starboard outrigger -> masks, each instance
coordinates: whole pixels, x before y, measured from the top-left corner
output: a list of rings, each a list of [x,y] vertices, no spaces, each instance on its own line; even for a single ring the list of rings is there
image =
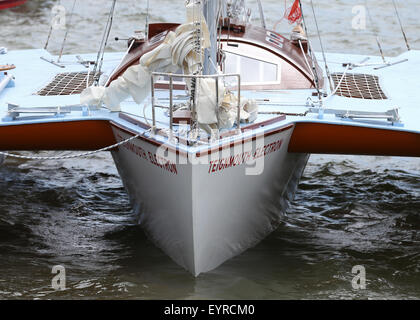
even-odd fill
[[[191,0],[187,2],[187,16],[185,24],[165,23],[148,23],[145,38],[131,38],[127,53],[104,53],[106,41],[98,54],[52,56],[45,50],[4,51],[0,58],[0,106],[2,110],[0,125],[0,149],[5,156],[42,159],[42,157],[23,156],[9,151],[32,150],[80,150],[64,158],[75,158],[102,151],[110,151],[135,209],[141,213],[141,223],[153,242],[179,264],[195,275],[211,270],[254,245],[275,229],[294,194],[310,153],[403,156],[420,157],[420,108],[418,96],[419,82],[420,51],[410,50],[395,58],[341,54],[314,53],[305,31],[301,4],[296,0],[286,15],[290,21],[298,23],[290,39],[266,28],[260,4],[262,26],[252,25],[249,20],[251,14],[243,1]],[[111,15],[104,35],[109,35],[112,19]]]

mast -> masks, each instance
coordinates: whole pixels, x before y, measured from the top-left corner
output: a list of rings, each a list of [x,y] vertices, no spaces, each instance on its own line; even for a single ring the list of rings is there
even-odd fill
[[[216,64],[217,66],[217,29],[218,25],[217,16],[219,4],[220,0],[201,0],[204,1],[203,11],[203,14],[205,18],[209,29],[211,47],[205,50],[204,59],[204,65],[203,74],[217,74]]]

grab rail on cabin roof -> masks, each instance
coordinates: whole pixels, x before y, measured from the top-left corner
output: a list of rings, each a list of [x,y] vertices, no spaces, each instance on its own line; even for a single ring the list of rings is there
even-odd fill
[[[216,103],[216,108],[217,128],[220,129],[219,114],[219,79],[221,78],[236,77],[238,82],[237,91],[237,125],[239,129],[240,123],[240,104],[241,83],[240,74],[226,74],[204,75],[191,75],[179,74],[167,73],[153,72],[151,76],[151,89],[152,107],[152,111],[153,131],[156,127],[156,121],[155,108],[160,106],[155,105],[155,90],[154,85],[156,76],[163,76],[169,78],[169,126],[172,133],[173,127],[173,78],[187,78],[192,79],[205,78],[216,79],[215,83],[216,95],[215,99]],[[196,110],[196,94],[192,99],[192,114],[195,114]]]

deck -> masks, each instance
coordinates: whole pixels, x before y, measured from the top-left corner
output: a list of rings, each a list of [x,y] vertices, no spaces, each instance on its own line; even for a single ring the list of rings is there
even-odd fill
[[[321,108],[317,101],[316,90],[242,91],[242,97],[255,99],[259,106],[259,115],[256,123],[252,125],[253,133],[243,133],[243,137],[252,134],[262,134],[270,130],[291,125],[295,126],[295,133],[288,151],[310,153],[335,153],[416,156],[420,156],[420,113],[418,68],[420,64],[420,51],[410,51],[396,57],[386,59],[392,65],[381,67],[382,57],[327,53],[327,59],[331,73],[336,74],[342,73],[347,69],[342,63],[352,63],[356,66],[351,70],[347,70],[348,74],[365,74],[376,76],[385,99],[370,99],[350,98],[337,95],[333,95],[325,100]],[[102,147],[115,141],[106,129],[101,127],[103,123],[114,122],[133,132],[144,132],[152,121],[152,111],[150,105],[137,105],[131,98],[121,103],[121,112],[110,112],[105,108],[98,109],[80,105],[80,98],[79,94],[45,96],[37,95],[56,75],[62,73],[87,72],[88,70],[79,60],[90,61],[97,59],[95,54],[67,55],[62,57],[60,67],[45,60],[57,60],[45,50],[26,50],[22,51],[11,51],[0,56],[0,65],[13,64],[17,67],[9,72],[15,77],[12,85],[0,92],[0,150],[72,149],[88,150]],[[103,70],[104,74],[110,74],[122,59],[124,53],[106,53]],[[169,128],[169,118],[164,109],[156,109],[156,123],[163,132]],[[181,145],[177,146],[187,152],[200,152],[210,147],[204,143],[193,146]],[[163,104],[168,103],[168,90],[157,90],[157,99]],[[185,101],[185,91],[175,91],[175,103]],[[163,143],[167,142],[166,135],[158,135],[153,138]],[[231,140],[232,136],[227,136],[214,144],[221,144]],[[175,126],[176,134],[182,134],[180,127]],[[398,108],[398,117],[391,111]],[[362,61],[367,65],[356,67]],[[48,149],[48,140],[54,141]],[[321,55],[318,64],[323,65]],[[85,122],[85,130],[80,129]],[[30,131],[35,125],[38,129]],[[91,126],[94,122],[99,126]]]

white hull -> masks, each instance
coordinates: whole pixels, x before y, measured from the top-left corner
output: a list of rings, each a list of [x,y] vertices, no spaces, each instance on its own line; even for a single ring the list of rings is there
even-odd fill
[[[212,270],[227,260],[255,245],[278,226],[279,221],[294,193],[309,156],[305,154],[292,154],[287,152],[288,143],[293,131],[293,127],[284,131],[280,131],[264,138],[264,145],[282,141],[280,149],[264,156],[264,171],[259,175],[245,175],[246,164],[219,170],[209,164],[178,164],[174,167],[163,168],[150,160],[150,155],[156,154],[158,147],[145,140],[137,139],[113,152],[113,157],[133,205],[140,210],[140,221],[152,241],[176,262],[195,275]],[[118,140],[125,139],[133,135],[114,126],[113,130]]]

